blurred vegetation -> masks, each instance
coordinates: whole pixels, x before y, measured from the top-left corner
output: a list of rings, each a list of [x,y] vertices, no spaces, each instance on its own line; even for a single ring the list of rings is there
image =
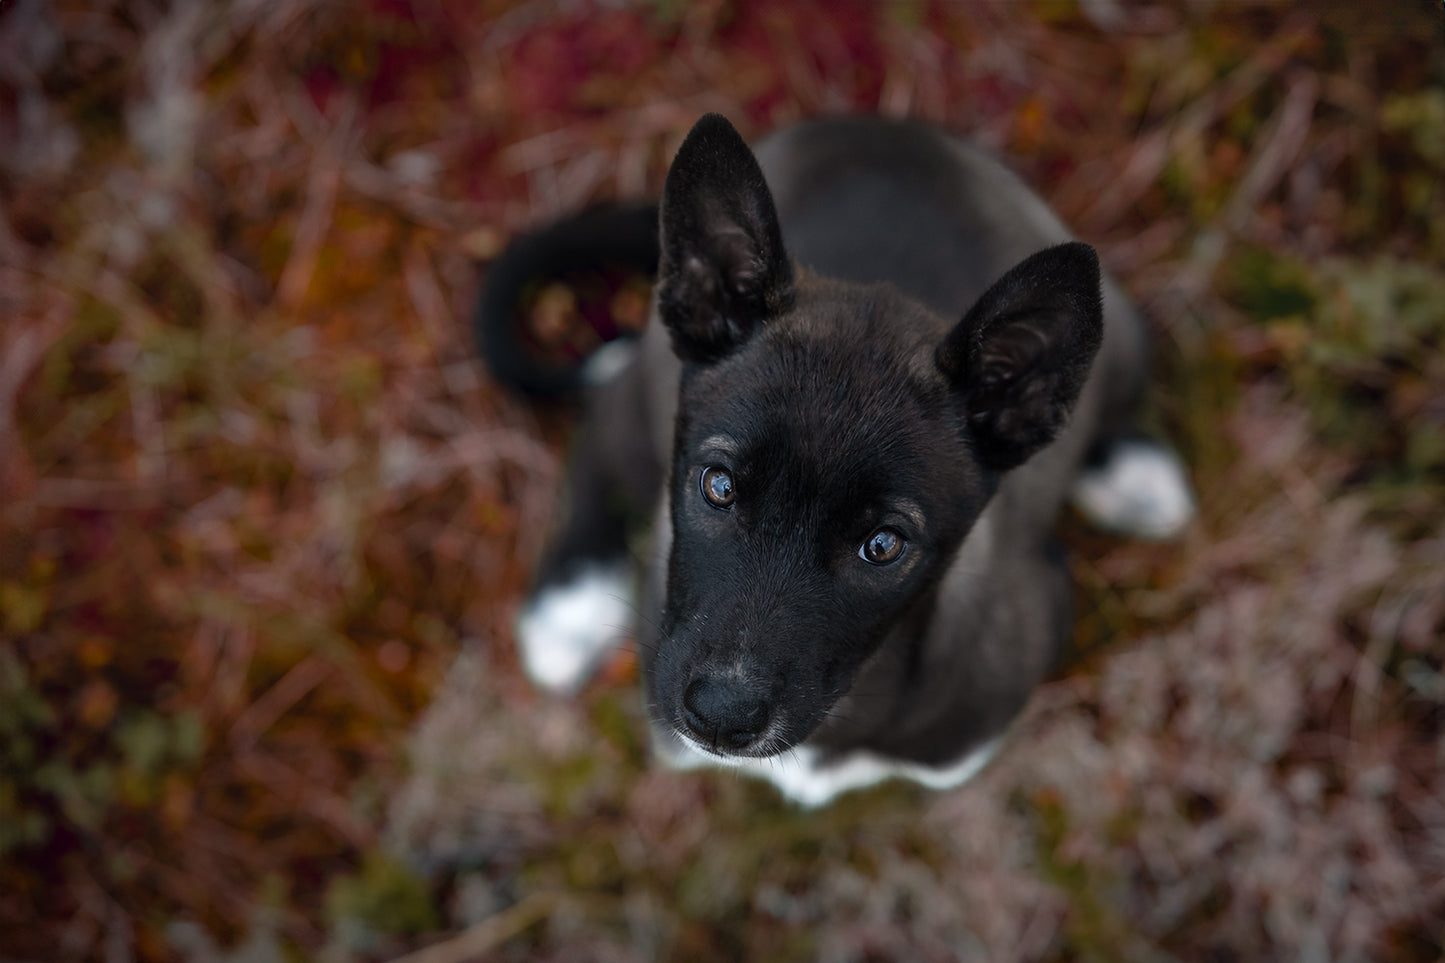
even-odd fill
[[[1445,930],[1445,361],[1445,29],[1435,0],[1361,4],[545,3],[46,3],[0,2],[0,588],[0,960],[376,960],[433,945],[439,959],[1438,959]],[[1157,420],[1193,466],[1203,517],[1180,545],[1124,544],[1064,520],[1079,584],[1078,661],[1039,695],[1005,756],[971,787],[947,795],[888,785],[806,814],[727,774],[666,773],[651,765],[627,654],[574,702],[530,694],[511,654],[509,624],[552,516],[566,411],[531,409],[485,380],[465,327],[478,269],[517,229],[596,199],[654,194],[677,140],[704,110],[723,110],[751,135],[821,112],[863,109],[931,118],[1005,153],[1092,244],[1144,308],[1158,334]]]

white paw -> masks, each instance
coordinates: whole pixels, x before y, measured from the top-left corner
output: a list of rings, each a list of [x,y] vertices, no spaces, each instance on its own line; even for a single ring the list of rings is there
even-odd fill
[[[1127,442],[1117,445],[1107,463],[1080,474],[1072,489],[1072,502],[1091,521],[1102,528],[1141,538],[1168,539],[1178,535],[1195,515],[1195,504],[1191,489],[1179,460],[1165,449],[1146,442]]]
[[[632,364],[639,352],[638,344],[635,338],[613,340],[605,344],[592,354],[584,363],[582,370],[582,382],[586,385],[596,387],[611,381],[617,377]]]
[[[589,568],[568,583],[547,588],[529,602],[518,618],[516,633],[523,667],[530,680],[538,687],[556,693],[575,692],[589,676],[603,656],[627,634],[634,614],[631,585],[624,568]]]

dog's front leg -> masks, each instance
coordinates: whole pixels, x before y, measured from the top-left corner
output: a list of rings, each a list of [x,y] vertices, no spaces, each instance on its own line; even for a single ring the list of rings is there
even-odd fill
[[[565,694],[580,688],[604,656],[632,630],[636,617],[631,537],[647,520],[661,486],[662,469],[653,447],[640,364],[635,361],[609,381],[590,390],[568,460],[563,521],[546,552],[532,595],[519,614],[516,633],[523,668],[536,686]]]

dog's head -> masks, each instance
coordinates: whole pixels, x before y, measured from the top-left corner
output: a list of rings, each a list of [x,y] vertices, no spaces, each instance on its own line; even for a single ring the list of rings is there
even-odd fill
[[[725,119],[711,114],[698,122],[677,154],[664,189],[657,307],[683,365],[670,494],[672,540],[658,647],[650,654],[647,684],[656,722],[719,756],[769,756],[799,744],[822,722],[884,637],[916,615],[989,499],[1001,474],[1021,463],[1058,433],[1079,393],[1102,335],[1099,268],[1091,248],[1071,243],[1043,251],[1010,270],[955,324],[884,285],[861,286],[817,278],[794,268],[785,250],[773,201],[753,154]]]

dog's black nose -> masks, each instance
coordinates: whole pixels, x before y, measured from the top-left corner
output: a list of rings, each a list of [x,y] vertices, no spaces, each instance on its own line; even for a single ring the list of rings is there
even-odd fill
[[[768,702],[754,691],[735,678],[700,677],[690,682],[683,694],[684,719],[697,738],[713,748],[737,751],[747,748],[756,741],[768,724],[770,715]]]

